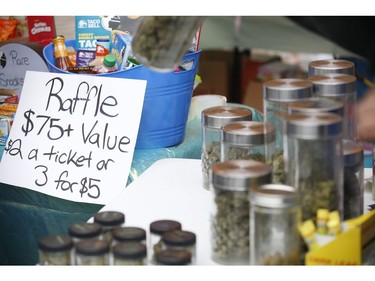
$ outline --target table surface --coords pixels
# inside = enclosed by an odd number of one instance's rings
[[[185,159],[173,158],[159,160],[149,167],[145,172],[118,195],[114,201],[104,207],[99,211],[119,211],[125,213],[125,225],[143,227],[148,233],[149,225],[152,221],[163,219],[171,219],[179,221],[182,225],[183,229],[191,231],[195,233],[197,237],[197,265],[218,265],[210,258],[209,216],[211,200],[211,196],[210,192],[202,187],[201,167],[201,163],[200,159]],[[367,206],[375,203],[372,198],[371,191],[366,189],[364,193],[364,200],[365,212],[369,211]],[[365,178],[371,175],[371,169],[365,169]]]

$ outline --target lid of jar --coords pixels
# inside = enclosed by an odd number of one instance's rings
[[[193,232],[181,230],[173,230],[175,231],[171,231],[165,232],[162,236],[162,240],[166,245],[177,246],[188,246],[195,245],[196,241],[196,236]]]
[[[252,206],[255,205],[264,207],[275,208],[282,208],[299,205],[301,201],[300,195],[297,189],[291,186],[286,185],[282,184],[267,184],[263,185],[256,186],[251,188],[249,194],[250,205]]]
[[[159,251],[156,255],[156,262],[160,264],[167,265],[186,265],[190,263],[191,263],[192,254],[188,251],[186,250],[168,249],[167,249]]]
[[[76,238],[90,238],[98,236],[102,233],[102,228],[101,224],[97,223],[82,222],[80,223],[75,223],[69,226],[68,231],[70,236]]]
[[[94,222],[101,224],[103,226],[117,226],[123,224],[125,221],[125,216],[123,213],[116,211],[103,211],[105,212],[100,212],[94,215]]]
[[[345,166],[352,166],[360,164],[363,162],[364,156],[363,152],[364,150],[362,145],[352,140],[346,139],[344,139],[343,142],[344,165]]]
[[[310,76],[318,74],[336,73],[340,73],[344,74],[353,75],[355,74],[354,69],[354,63],[350,61],[341,59],[328,59],[324,60],[317,60],[313,61],[308,64],[308,75]]]
[[[157,220],[159,221],[155,221],[150,224],[150,232],[153,233],[161,235],[168,231],[177,230],[181,230],[181,226],[182,227],[180,222],[173,220]]]
[[[42,238],[38,241],[38,246],[40,250],[48,252],[56,252],[69,250],[73,248],[73,242],[72,238],[68,236],[54,235],[50,235]]]
[[[118,227],[113,229],[112,231],[112,235],[113,239],[114,239],[121,242],[130,241],[139,241],[146,240],[146,232],[143,228],[137,227],[133,227],[127,226],[129,227]]]
[[[116,244],[112,249],[114,257],[118,257],[126,259],[143,258],[147,257],[147,249],[146,245],[140,242],[132,241],[128,241],[126,242],[121,242]]]
[[[308,98],[312,96],[313,92],[313,84],[309,81],[305,79],[289,78],[283,78],[281,79],[277,79],[271,80],[264,82],[263,87],[263,96],[264,100],[269,101],[288,102],[300,99]]]
[[[77,254],[79,254],[87,256],[94,256],[109,253],[110,249],[110,246],[109,241],[105,240],[93,239],[88,239],[86,240],[82,240],[76,243],[75,246],[75,250]]]
[[[103,64],[109,67],[113,67],[116,63],[116,57],[114,55],[110,54],[109,54],[105,56],[103,62]]]
[[[348,95],[352,94],[356,92],[356,77],[352,75],[336,73],[331,73],[329,74],[319,74],[313,75],[307,78],[311,82],[313,83],[313,87],[314,95],[317,96],[333,97],[337,96]]]
[[[247,191],[249,187],[254,186],[261,184],[271,183],[271,173],[272,169],[271,166],[261,162],[253,160],[231,160],[218,163],[213,166],[210,174],[212,185],[216,188],[227,190],[236,191]]]
[[[261,122],[253,121],[235,121],[227,124],[222,127],[222,141],[228,143],[247,146],[262,145],[275,141],[275,130],[274,126],[270,123]]]
[[[341,135],[343,130],[342,117],[336,114],[323,112],[314,114],[296,113],[289,114],[286,119],[286,127],[285,131],[287,136],[291,136],[302,139],[319,139],[322,137],[336,137]]]
[[[344,106],[342,102],[324,97],[311,97],[311,98],[295,101],[290,103],[288,108],[290,113],[299,112],[303,112],[311,114],[315,113],[324,112],[328,112],[337,114],[343,117],[344,115]]]
[[[201,114],[202,126],[216,129],[220,129],[226,124],[230,122],[237,121],[246,121],[244,120],[251,121],[252,119],[252,111],[248,108],[237,106],[213,106],[215,107],[210,107],[203,110]]]

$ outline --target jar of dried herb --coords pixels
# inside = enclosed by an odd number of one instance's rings
[[[220,162],[212,167],[212,202],[210,216],[211,258],[216,262],[222,264],[242,265],[249,264],[249,209],[248,188],[262,184],[271,183],[271,167],[265,163],[253,160],[229,160],[231,161]]]
[[[298,227],[301,222],[301,203],[300,196],[297,189],[293,187],[281,184],[265,184],[251,188],[249,193],[250,207],[250,265],[296,265],[301,264],[301,247],[302,243],[298,229]]]
[[[173,220],[165,219],[154,221],[150,224],[149,229],[150,234],[149,237],[149,245],[148,249],[149,249],[148,254],[150,262],[150,263],[155,264],[156,260],[156,254],[163,249],[163,245],[162,238],[163,234],[169,231],[177,230],[181,230],[182,226],[180,222]]]
[[[329,73],[327,74],[319,74],[313,75],[308,77],[308,80],[313,83],[313,96],[319,97],[323,97],[335,100],[343,103],[344,108],[343,127],[343,139],[350,139],[355,141],[357,138],[357,132],[356,128],[357,116],[356,109],[357,97],[356,90],[357,84],[356,77],[352,75],[336,73]]]
[[[194,232],[183,230],[176,230],[172,231],[169,231],[163,234],[162,239],[163,245],[163,249],[170,249],[185,250],[191,253],[191,264],[196,264],[196,236]]]
[[[246,107],[234,106],[213,106],[202,111],[201,116],[202,138],[202,148],[201,153],[202,169],[203,187],[209,190],[209,174],[213,165],[220,162],[221,156],[221,131],[223,126],[230,122],[239,121],[252,121],[252,111]]]
[[[322,60],[316,60],[309,62],[308,67],[308,75],[310,76],[318,74],[339,73],[353,75],[355,75],[355,67],[353,62],[347,60],[341,59],[326,59]]]
[[[91,239],[87,240],[83,240],[76,243],[75,248],[75,265],[110,265],[110,245],[107,240]]]
[[[121,227],[124,224],[125,220],[125,216],[122,212],[114,211],[103,211],[94,215],[94,222],[99,224],[101,225],[103,230],[102,232],[102,236],[104,240],[106,240],[111,243],[112,241],[112,230],[117,227]]]
[[[72,250],[74,245],[71,237],[63,235],[47,235],[40,239],[38,243],[39,265],[72,265]]]
[[[275,130],[272,124],[263,122],[251,121],[234,121],[236,122],[231,122],[223,126],[221,133],[221,162],[232,160],[254,160],[266,163],[270,163],[272,154],[275,153]]]
[[[345,139],[343,143],[344,163],[344,220],[354,218],[362,215],[364,211],[363,209],[364,203],[364,161],[363,146],[355,141]]]
[[[147,265],[147,248],[145,244],[140,242],[134,241],[128,241],[126,242],[120,242],[115,245],[112,250],[113,254],[113,265],[131,265],[133,266],[138,265]]]
[[[283,154],[284,147],[283,144],[283,127],[285,118],[288,113],[288,109],[289,103],[300,100],[312,97],[313,91],[313,84],[305,79],[287,78],[283,78],[279,79],[275,79],[267,81],[263,84],[263,103],[264,121],[272,124],[275,129],[275,152],[272,157],[272,164],[273,172],[272,183],[285,183],[285,166]]]
[[[315,219],[317,211],[320,207],[332,211],[338,210],[342,215],[343,207],[343,156],[342,119],[339,115],[330,113],[311,114],[297,113],[289,114],[286,124],[286,149],[287,177],[287,184],[298,188],[302,197],[302,215],[303,221],[310,219]]]

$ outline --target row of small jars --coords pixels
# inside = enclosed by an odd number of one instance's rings
[[[82,222],[71,224],[68,230],[69,235],[48,235],[39,240],[38,246],[39,250],[39,265],[146,265],[150,264],[161,265],[183,265],[194,264],[196,261],[196,252],[195,250],[196,238],[193,232],[182,230],[181,223],[173,220],[161,220],[155,221],[150,224],[150,234],[148,240],[145,229],[138,227],[124,226],[124,213],[113,211],[108,211],[104,212],[100,212],[94,216],[94,222]]]

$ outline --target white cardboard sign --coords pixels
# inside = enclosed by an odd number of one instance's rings
[[[22,187],[71,201],[99,204],[107,204],[121,189],[125,188],[133,157],[142,110],[147,81],[89,75],[58,74],[45,72],[27,71],[21,97],[17,111],[0,165],[0,181],[8,184]]]

